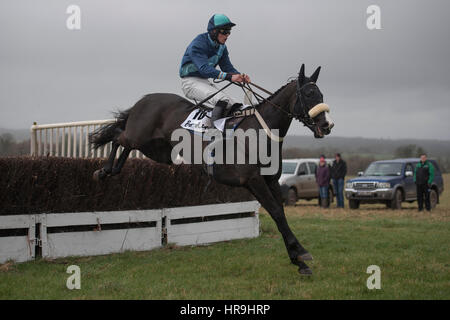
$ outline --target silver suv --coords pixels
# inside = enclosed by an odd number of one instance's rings
[[[320,204],[319,193],[319,189],[315,177],[315,173],[319,160],[317,159],[312,158],[308,159],[287,159],[282,161],[282,173],[279,180],[285,205],[294,205],[300,199],[310,200],[315,198],[319,199]],[[328,200],[334,201],[333,200],[334,191],[330,182],[329,195]],[[333,160],[326,159],[327,164],[331,166]]]

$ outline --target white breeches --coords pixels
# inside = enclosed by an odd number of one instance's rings
[[[181,78],[182,90],[186,97],[195,101],[199,102],[216,92],[220,89],[213,83],[207,79],[196,77],[185,77]],[[228,107],[232,106],[236,101],[222,91],[213,96],[213,97],[207,101],[214,107],[218,101],[225,101],[228,103]]]

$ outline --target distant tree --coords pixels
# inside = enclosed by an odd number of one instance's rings
[[[1,135],[0,136],[0,156],[15,156],[26,155],[30,154],[30,140],[28,140],[17,143],[14,138],[10,133],[5,133]]]
[[[285,148],[287,149],[283,149],[283,158],[287,159],[300,158],[318,158],[321,153],[321,149],[310,149],[290,148]]]
[[[13,155],[29,155],[30,153],[30,140],[26,140],[15,144],[14,153]]]
[[[0,136],[0,155],[9,155],[12,153],[15,143],[15,141],[13,137],[10,133],[5,133],[1,135]]]
[[[412,144],[409,145],[401,146],[396,149],[395,152],[395,156],[399,158],[408,158],[413,157],[416,153],[416,145]]]
[[[364,171],[369,165],[371,163],[376,160],[375,159],[375,158],[371,156],[350,155],[342,158],[346,161],[347,165],[347,173],[350,175],[355,175],[360,171]]]
[[[328,158],[334,159],[334,156],[337,151],[335,148],[325,148],[309,149],[291,148],[283,149],[283,159],[304,158],[314,158],[318,160],[320,155],[323,154]],[[343,153],[345,151],[339,150],[343,155],[343,159],[347,162],[347,171],[348,175],[356,175],[360,171],[364,171],[368,166],[371,162],[375,161],[375,157],[368,155],[363,156],[356,154],[352,154],[348,152]]]
[[[416,156],[419,157],[421,156],[419,155],[426,154],[425,148],[424,150],[423,148],[419,146],[418,148],[417,146],[416,152]]]

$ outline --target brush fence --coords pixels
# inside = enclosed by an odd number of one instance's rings
[[[98,120],[51,124],[47,124],[39,125],[35,123],[31,126],[30,131],[31,136],[30,140],[31,146],[30,151],[32,156],[52,156],[61,157],[84,158],[107,158],[111,150],[112,143],[109,143],[104,146],[94,150],[90,147],[89,140],[89,134],[103,126],[116,122],[115,118],[106,120]],[[135,158],[146,158],[143,154],[137,150],[133,150],[128,157]],[[115,157],[119,156],[123,149],[121,146]]]
[[[32,260],[37,256],[41,256],[45,258],[55,258],[71,256],[83,256],[100,255],[128,251],[144,251],[162,247],[168,244],[182,245],[200,245],[236,239],[259,237],[259,220],[258,211],[261,205],[256,201],[163,209],[108,212],[92,212],[27,215],[0,216],[0,264],[10,260],[21,262]]]

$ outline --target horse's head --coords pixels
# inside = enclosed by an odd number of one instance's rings
[[[293,114],[297,119],[301,121],[309,128],[313,131],[315,138],[322,138],[326,135],[330,134],[334,124],[329,115],[329,106],[323,103],[323,96],[320,90],[316,84],[320,71],[321,67],[318,67],[314,73],[309,78],[305,76],[304,64],[300,68],[299,76],[297,80],[296,101],[293,107]]]

